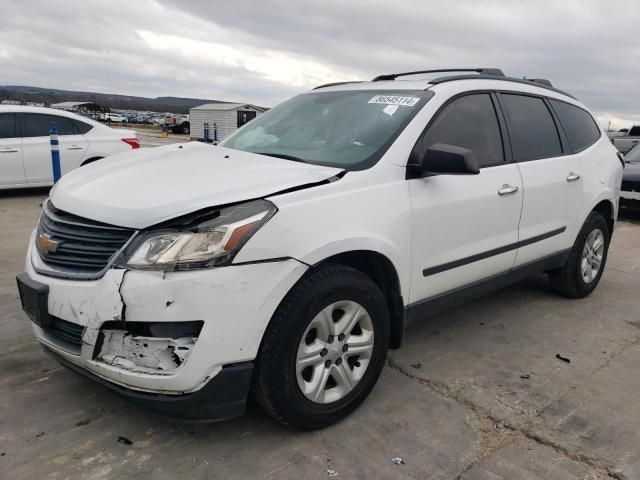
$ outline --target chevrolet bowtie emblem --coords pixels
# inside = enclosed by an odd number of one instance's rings
[[[38,249],[41,254],[47,254],[45,253],[55,252],[59,245],[59,242],[54,241],[50,238],[48,234],[44,233],[40,233],[37,238],[36,244]]]

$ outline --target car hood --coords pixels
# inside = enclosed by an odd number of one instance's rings
[[[640,163],[632,163],[630,164],[626,164],[623,174],[623,181],[627,181],[640,182]]]
[[[64,176],[51,191],[50,198],[55,207],[78,216],[113,225],[139,229],[208,207],[213,207],[262,197],[293,188],[316,184],[335,176],[342,171],[336,168],[312,165],[194,142],[184,144],[141,149],[112,156],[80,168]]]

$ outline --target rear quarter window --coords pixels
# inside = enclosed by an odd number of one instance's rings
[[[515,94],[508,94],[500,94],[500,102],[506,114],[514,161],[521,162],[560,156],[563,154],[559,135],[551,113],[542,98]]]
[[[592,117],[588,112],[576,106],[561,101],[549,99],[553,109],[555,111],[567,137],[569,144],[573,152],[578,152],[583,150],[594,144],[601,137],[601,131]]]
[[[93,129],[93,126],[84,122],[74,119],[72,119],[73,124],[75,129],[77,133],[82,134],[84,134],[88,132]]]

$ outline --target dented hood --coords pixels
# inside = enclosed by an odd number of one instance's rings
[[[62,178],[51,192],[50,199],[57,208],[82,217],[114,225],[139,229],[208,207],[213,207],[262,197],[288,189],[316,183],[331,178],[342,171],[336,168],[312,165],[199,143],[192,142],[185,144],[143,149],[112,156],[73,171]]]

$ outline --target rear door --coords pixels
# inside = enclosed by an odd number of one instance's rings
[[[75,129],[72,120],[67,117],[47,114],[22,113],[23,153],[25,172],[28,183],[34,184],[49,183],[53,182],[52,175],[51,152],[50,146],[49,133],[51,122],[55,122],[59,133],[59,146],[62,175],[79,166],[88,147],[88,143],[84,136]]]
[[[548,101],[541,97],[523,94],[509,93],[500,93],[498,97],[506,118],[513,158],[521,173],[524,189],[523,207],[519,227],[519,246],[515,266],[520,266],[560,252],[572,246],[575,236],[575,228],[582,197],[582,183],[580,166],[576,158],[570,151],[563,132],[559,129]]]
[[[22,158],[22,142],[19,137],[18,130],[17,115],[14,113],[0,113],[0,185],[4,186],[13,185],[21,185],[26,183],[23,163]]]
[[[460,96],[449,101],[436,114],[415,148],[423,152],[435,143],[442,143],[472,149],[481,167],[479,175],[438,175],[409,180],[412,209],[412,277],[411,302],[418,302],[507,271],[512,267],[516,256],[519,221],[522,203],[522,183],[517,166],[509,162],[500,126],[502,120],[495,105],[495,97],[490,93],[478,92]]]

